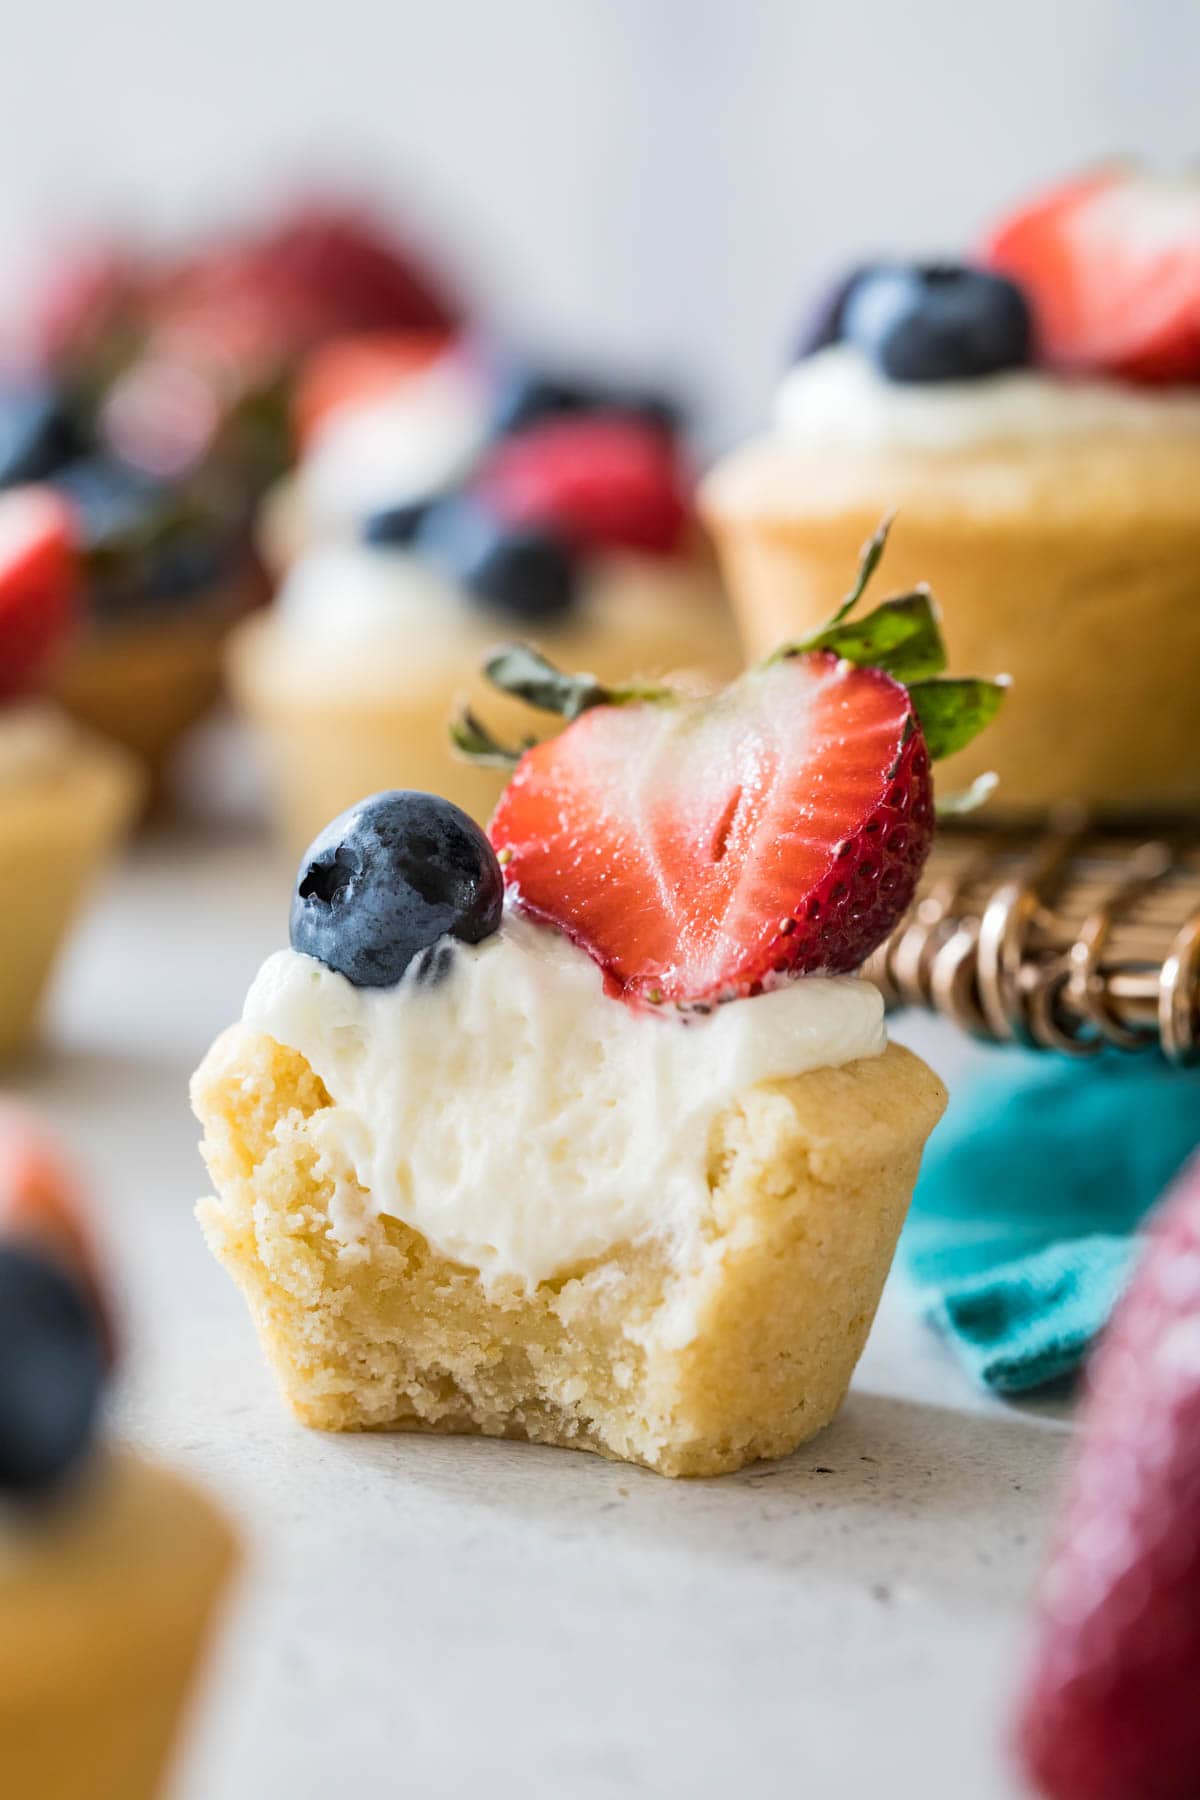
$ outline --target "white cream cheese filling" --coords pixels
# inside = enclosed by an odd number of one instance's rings
[[[302,464],[298,477],[306,509],[319,528],[355,529],[372,511],[406,502],[420,500],[461,480],[485,442],[489,421],[489,397],[485,379],[464,354],[451,352],[381,397],[337,410],[320,430]]]
[[[971,380],[919,383],[890,382],[855,345],[839,342],[793,365],[775,395],[774,420],[781,437],[805,447],[870,451],[953,451],[1006,443],[1050,442],[1092,435],[1163,432],[1200,433],[1200,391],[1194,387],[1141,388],[1114,380],[1072,378],[1037,369],[1012,370]]]
[[[479,1271],[487,1283],[513,1278],[527,1288],[570,1271],[630,1241],[663,1240],[679,1264],[693,1255],[708,1203],[706,1161],[711,1126],[739,1093],[759,1083],[882,1053],[887,1042],[880,994],[856,977],[805,977],[758,997],[732,1001],[686,1023],[676,1016],[636,1013],[604,993],[600,969],[561,933],[508,910],[500,931],[477,946],[453,945],[449,971],[432,983],[410,971],[390,989],[359,988],[308,956],[284,950],[268,958],[247,995],[243,1022],[304,1055],[336,1103],[312,1122],[338,1193],[331,1211],[334,1233],[349,1255],[364,1244],[379,1213],[393,1216],[422,1234],[438,1253]]]

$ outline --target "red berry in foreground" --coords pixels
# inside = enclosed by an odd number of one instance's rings
[[[1193,1800],[1200,1791],[1200,1161],[1191,1161],[1151,1225],[1138,1271],[1090,1365],[1079,1452],[1041,1589],[1038,1639],[1018,1723],[1018,1750],[1030,1778],[1047,1800]]]

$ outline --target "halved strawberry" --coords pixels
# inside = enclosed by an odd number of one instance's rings
[[[0,701],[34,686],[52,657],[65,640],[75,619],[80,584],[74,520],[67,503],[49,487],[13,488],[0,495]]]
[[[704,700],[663,688],[607,690],[590,678],[565,677],[525,646],[498,653],[487,666],[496,686],[574,721],[557,737],[525,750],[498,805],[489,834],[522,909],[561,928],[603,967],[610,991],[636,1003],[702,1005],[755,992],[790,974],[852,971],[884,939],[912,898],[934,829],[930,760],[966,743],[994,711],[1001,693],[996,683],[933,680],[945,661],[932,600],[924,590],[888,602],[860,621],[849,618],[882,551],[884,531],[868,546],[858,581],[829,626]],[[503,754],[469,713],[459,723],[456,742],[469,754]]]
[[[985,261],[1020,284],[1033,311],[1040,349],[1045,361],[1065,369],[1106,373],[1141,382],[1180,382],[1200,380],[1200,176],[1168,178],[1129,168],[1110,168],[1060,186],[1007,218],[992,231],[984,247]]]
[[[668,434],[644,418],[613,412],[546,418],[500,441],[480,473],[476,488],[503,518],[515,524],[549,525],[583,549],[619,548],[667,555],[678,547],[688,518],[686,486],[679,459]]]
[[[301,368],[292,400],[292,412],[298,438],[303,445],[332,413],[346,406],[360,405],[390,393],[411,376],[422,372],[446,352],[454,338],[448,331],[424,329],[398,332],[372,332],[334,338],[309,354]]]

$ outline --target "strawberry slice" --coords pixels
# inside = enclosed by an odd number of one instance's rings
[[[1020,284],[1033,310],[1041,353],[1047,362],[1067,370],[1105,373],[1147,383],[1200,381],[1200,178],[1155,176],[1141,171],[1116,168],[1093,173],[1057,188],[998,224],[984,246],[985,261]]]
[[[291,405],[298,438],[302,444],[310,442],[330,415],[343,408],[362,405],[393,392],[412,376],[421,373],[447,351],[454,339],[451,332],[431,329],[381,333],[364,333],[334,338],[309,354],[300,371]]]
[[[48,487],[14,488],[0,495],[0,701],[33,687],[74,624],[80,585],[74,519],[66,502]]]
[[[1049,1800],[1194,1800],[1200,1768],[1200,1337],[1200,1160],[1197,1156],[1178,1179],[1152,1224],[1138,1271],[1091,1363],[1079,1454],[1041,1592],[1040,1630],[1019,1719],[1019,1749],[1031,1781]]]
[[[881,671],[842,665],[831,652],[817,652],[752,671],[715,700],[598,708],[523,757],[493,819],[490,835],[525,911],[560,925],[605,968],[611,989],[633,999],[702,1002],[754,991],[775,975],[853,969],[880,942],[911,900],[931,839],[933,818],[928,757],[907,690]]]
[[[624,549],[666,556],[678,548],[689,514],[685,482],[678,456],[667,434],[647,420],[614,412],[547,418],[499,442],[481,473],[476,488],[504,519],[514,524],[551,526],[583,550]]]
[[[636,1004],[702,1005],[759,991],[790,975],[852,971],[884,939],[911,900],[934,830],[930,762],[967,742],[994,711],[1002,692],[996,683],[934,680],[946,661],[932,600],[924,590],[889,601],[862,620],[849,619],[882,552],[886,526],[868,546],[856,584],[829,625],[707,699],[690,698],[667,687],[608,690],[589,677],[565,677],[536,653],[520,645],[493,655],[486,672],[500,689],[573,721],[559,736],[524,750],[492,820],[489,834],[522,910],[563,930],[601,965],[610,992]],[[454,734],[461,751],[495,761],[505,754],[469,712]]]

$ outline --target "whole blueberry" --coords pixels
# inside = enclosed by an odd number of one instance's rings
[[[361,536],[366,543],[382,548],[401,547],[411,544],[416,537],[425,514],[429,509],[430,501],[412,501],[381,508],[370,514],[363,523]]]
[[[935,382],[974,378],[1028,364],[1032,352],[1031,312],[1019,287],[992,272],[959,265],[883,265],[864,274],[853,286],[846,300],[841,323],[843,337],[859,346],[889,379],[899,382]]]
[[[104,1385],[106,1364],[101,1328],[92,1308],[63,1271],[33,1252],[12,1244],[0,1246],[0,1494],[31,1494],[48,1487],[66,1473],[84,1451],[91,1437]]]
[[[457,496],[430,509],[417,531],[416,546],[477,600],[522,621],[543,621],[567,612],[577,596],[578,576],[577,561],[569,545],[553,531],[539,525],[507,523],[485,506],[468,496]]]
[[[503,878],[495,853],[481,828],[460,808],[433,794],[397,789],[370,796],[335,819],[313,842],[301,863],[291,911],[290,940],[294,950],[308,954],[362,987],[393,986],[417,958],[416,974],[421,980],[435,981],[448,971],[449,958],[424,954],[448,936],[475,944],[498,930],[503,903]]]
[[[793,360],[800,361],[841,340],[846,306],[852,291],[863,278],[874,271],[875,264],[862,264],[851,269],[823,290],[812,305],[798,333]]]
[[[41,383],[23,382],[0,387],[0,487],[46,479],[77,452],[77,439],[74,425],[60,395],[52,388]]]

